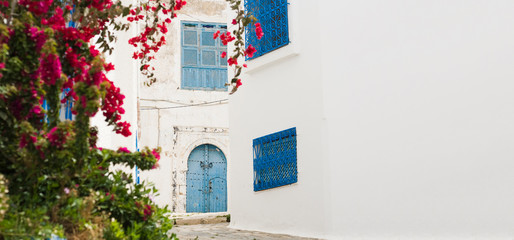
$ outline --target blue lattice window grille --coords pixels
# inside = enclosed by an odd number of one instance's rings
[[[219,30],[222,34],[227,31],[226,25],[222,24],[209,23],[187,22],[182,22],[182,75],[181,88],[193,90],[214,90],[225,91],[229,88],[226,86],[227,80],[227,58],[221,58],[222,52],[227,52],[227,47],[222,44],[219,38],[214,39],[213,34]]]
[[[293,128],[261,137],[253,140],[253,159],[254,171],[254,191],[259,191],[286,185],[296,183],[297,181],[297,149],[296,128]]]
[[[287,0],[245,0],[245,9],[256,17],[261,24],[264,35],[260,40],[256,38],[255,27],[252,23],[246,29],[245,34],[246,46],[251,45],[255,47],[257,51],[252,58],[247,58],[247,60],[256,58],[286,45],[290,42],[289,37],[288,14],[288,5]]]

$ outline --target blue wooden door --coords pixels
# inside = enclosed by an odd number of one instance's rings
[[[227,197],[226,168],[227,164],[226,159],[222,151],[214,145],[206,144],[197,147],[192,151],[188,159],[187,184],[186,209],[187,212],[223,212],[227,210]]]

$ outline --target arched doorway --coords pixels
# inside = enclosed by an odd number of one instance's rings
[[[227,210],[227,182],[226,184],[227,162],[225,156],[219,148],[213,145],[205,144],[197,147],[192,151],[188,159],[187,181],[186,212],[223,212]]]

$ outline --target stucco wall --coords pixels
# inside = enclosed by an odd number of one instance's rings
[[[111,55],[105,54],[106,62],[110,62],[115,65],[115,69],[106,75],[121,91],[126,97],[124,100],[124,108],[126,111],[122,117],[122,121],[128,121],[131,125],[130,131],[135,134],[137,127],[137,99],[138,79],[137,75],[138,63],[132,59],[133,47],[128,44],[128,39],[137,34],[136,25],[134,23],[129,31],[121,31],[115,32],[118,40],[115,44],[114,50]],[[91,121],[91,126],[97,126],[99,130],[97,146],[106,148],[115,149],[122,146],[135,151],[135,135],[125,137],[112,131],[113,127],[108,127],[105,122],[105,118],[100,111]],[[134,4],[134,0],[123,0],[123,4]]]
[[[331,51],[324,51],[323,64],[324,103],[328,126],[330,188],[340,189],[330,197],[331,220],[330,231],[334,239],[343,236],[365,239],[514,239],[514,173],[514,154],[512,150],[514,145],[514,27],[514,2],[505,0],[491,1],[480,0],[462,1],[369,1],[325,1],[322,22],[337,22],[340,31],[333,31],[326,25],[322,25],[324,46],[331,46]],[[337,62],[326,61],[336,58]]]
[[[121,90],[125,94],[124,105],[126,112],[122,119],[132,124],[131,129],[133,135],[127,138],[112,132],[112,128],[105,125],[103,116],[99,114],[92,120],[92,125],[99,127],[99,139],[98,146],[113,149],[123,146],[135,151],[137,135],[139,148],[146,146],[153,148],[158,147],[162,148],[160,168],[145,172],[141,172],[140,177],[141,181],[148,181],[153,183],[159,191],[159,195],[152,198],[161,206],[168,205],[171,210],[178,212],[185,212],[186,196],[186,184],[187,160],[195,145],[201,143],[215,145],[221,149],[229,162],[228,115],[228,91],[212,91],[184,90],[180,89],[181,73],[181,27],[181,21],[189,21],[223,23],[227,22],[226,4],[224,0],[189,0],[186,5],[168,27],[167,42],[158,53],[153,64],[157,81],[150,87],[144,85],[146,78],[139,73],[139,62],[132,59],[133,47],[128,45],[128,39],[136,35],[138,31],[136,24],[127,32],[119,32],[115,50],[112,55],[107,56],[107,60],[115,64],[116,69],[109,73],[109,77]],[[206,105],[188,107],[188,105],[202,104],[207,102],[213,102]],[[123,168],[128,172],[136,173],[134,169]],[[133,1],[123,1],[128,4]]]
[[[514,235],[514,196],[513,183],[514,107],[514,56],[514,2],[505,0],[434,1],[376,0],[356,1],[290,1],[290,21],[297,22],[291,43],[301,42],[296,54],[267,64],[265,58],[252,66],[241,91],[231,99],[230,108],[232,160],[229,170],[231,191],[237,193],[230,196],[232,227],[332,239],[512,239]],[[252,189],[252,168],[251,139],[294,126],[298,129],[298,184],[255,193]]]
[[[147,180],[153,182],[159,191],[160,195],[153,198],[159,205],[167,205],[175,212],[185,212],[186,206],[186,185],[187,161],[192,149],[201,144],[213,144],[221,149],[229,161],[228,114],[228,91],[181,90],[181,21],[227,23],[226,4],[224,0],[195,0],[187,1],[187,5],[177,14],[178,18],[174,19],[168,28],[167,43],[160,51],[155,62],[157,82],[150,87],[143,85],[145,79],[141,78],[140,91],[139,132],[140,146],[158,147],[162,148],[160,168],[146,172],[141,172],[141,180]],[[211,103],[206,105],[188,106],[206,103]]]
[[[243,77],[243,86],[230,98],[230,110],[231,162],[229,162],[229,207],[231,211],[231,227],[242,229],[256,230],[305,236],[314,236],[326,230],[324,196],[328,190],[324,170],[323,139],[320,127],[323,123],[322,115],[321,80],[321,66],[315,63],[322,57],[318,49],[310,46],[320,41],[316,31],[319,27],[316,3],[311,4],[304,1],[295,1],[290,6],[290,36],[291,44],[285,47],[254,60],[248,61],[248,70]],[[297,127],[298,169],[298,182],[292,185],[258,192],[253,192],[253,168],[252,139],[286,129]],[[314,10],[310,11],[307,6],[313,6]]]

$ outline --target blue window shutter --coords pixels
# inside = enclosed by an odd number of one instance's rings
[[[199,69],[197,68],[183,68],[183,75],[182,73],[183,79],[183,87],[190,88],[194,87],[198,84],[200,76],[199,75]]]
[[[217,88],[222,89],[227,89],[229,88],[225,85],[228,77],[227,74],[227,69],[222,69],[218,71]]]
[[[203,30],[201,36],[201,43],[202,47],[216,47],[216,41],[213,37],[213,35],[215,32],[216,31]]]
[[[219,38],[217,41],[217,47],[219,47],[221,49],[226,49],[226,46],[222,44],[222,42]],[[219,30],[220,30],[220,34],[226,33],[227,31],[227,27],[225,26],[221,26]]]
[[[65,101],[65,102],[61,104],[59,116],[60,116],[61,121],[68,120],[73,120],[72,108],[73,106],[73,99],[69,98]],[[60,99],[62,100],[67,97],[68,97],[68,93],[70,92],[70,89],[64,89],[61,95]]]
[[[184,65],[191,66],[198,66],[198,49],[188,48],[183,50],[183,61]]]
[[[218,76],[217,71],[219,70],[215,69],[209,69],[205,71],[207,86],[207,87],[212,88],[217,88],[216,83],[218,80]]]
[[[219,65],[223,67],[226,67],[227,66],[228,54],[227,52],[227,56],[224,58],[221,57],[222,52],[226,52],[226,48],[225,50],[224,48],[225,51],[222,51],[224,50],[218,52],[219,61]]]
[[[207,70],[202,69],[201,74],[201,81],[199,85],[202,88],[207,88],[209,87],[207,83],[208,79],[208,77],[206,71]]]
[[[75,22],[73,21],[69,21],[68,23],[68,27],[72,27],[75,28]],[[73,14],[74,13],[74,9],[72,9],[70,13]],[[75,8],[75,5],[74,6]]]
[[[214,50],[202,50],[202,61],[201,65],[204,66],[214,67],[217,65],[216,62],[216,51]]]
[[[197,31],[194,29],[189,28],[186,30],[184,30],[183,35],[183,45],[188,46],[197,46],[198,44],[198,40]]]
[[[226,46],[222,45],[220,40],[212,38],[215,32],[220,31],[221,33],[226,32],[226,25],[216,24],[185,22],[182,26],[182,81],[181,85],[183,89],[204,90],[220,90],[227,91],[225,84],[227,80],[226,68],[227,70],[226,58],[220,58],[221,53],[227,51]]]
[[[68,101],[68,102],[66,110],[66,114],[65,118],[69,120],[73,120],[73,116],[72,112],[73,102],[69,100]]]

